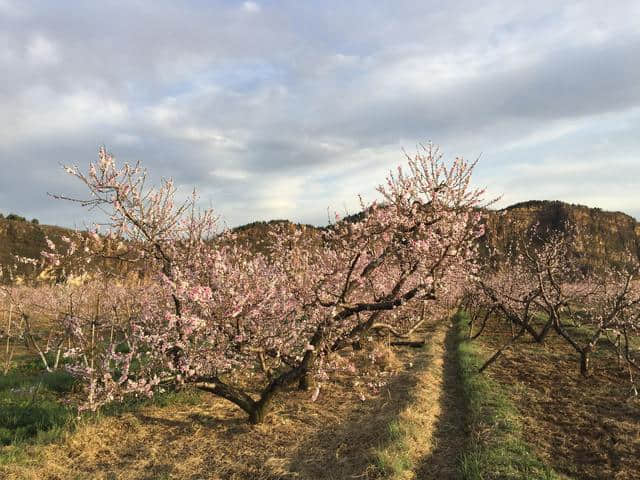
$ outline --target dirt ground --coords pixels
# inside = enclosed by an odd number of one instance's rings
[[[591,378],[582,378],[579,373],[579,360],[577,354],[556,336],[550,336],[544,345],[525,343],[516,345],[487,370],[489,376],[510,387],[509,391],[521,415],[524,439],[539,453],[540,458],[559,472],[580,480],[630,480],[640,478],[640,399],[629,399],[630,388],[627,373],[621,368],[605,368],[605,365],[617,365],[616,358],[611,349],[601,347],[592,360],[593,372]],[[484,335],[477,340],[486,350],[488,357],[496,347],[510,335],[510,328],[494,323],[488,331],[499,335]]]

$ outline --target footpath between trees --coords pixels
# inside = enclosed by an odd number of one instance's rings
[[[458,467],[457,463],[464,441],[464,410],[457,377],[456,348],[456,329],[446,321],[433,326],[425,334],[428,352],[424,361],[424,369],[419,376],[412,394],[412,400],[389,427],[397,432],[395,442],[378,452],[378,458],[389,478],[400,479],[443,479],[456,478]]]
[[[396,441],[382,452],[388,478],[429,480],[442,479],[484,480],[493,479],[538,480],[553,480],[568,479],[540,460],[535,450],[524,440],[519,412],[502,384],[494,381],[488,373],[481,374],[477,372],[484,359],[484,354],[476,344],[467,340],[468,320],[464,314],[458,314],[448,323],[442,324],[429,335],[429,359],[414,388],[413,401],[398,415],[398,419],[393,425],[396,432]]]

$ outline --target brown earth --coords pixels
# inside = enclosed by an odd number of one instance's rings
[[[523,438],[534,448],[540,459],[559,472],[581,480],[600,480],[604,479],[629,480],[640,478],[640,399],[629,397],[630,387],[627,371],[617,365],[615,353],[605,345],[601,345],[592,360],[593,370],[590,378],[580,377],[578,356],[558,336],[550,336],[545,344],[523,343],[516,345],[487,370],[488,374],[506,387],[519,412],[523,427]],[[487,356],[511,335],[509,327],[503,324],[493,324],[489,332],[476,340],[485,348]]]

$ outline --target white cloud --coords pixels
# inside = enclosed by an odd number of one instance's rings
[[[116,133],[113,139],[114,145],[115,147],[137,145],[141,144],[142,140],[139,135],[124,133]]]
[[[80,90],[68,95],[56,96],[49,87],[38,85],[28,90],[0,112],[0,120],[5,126],[0,133],[0,138],[6,147],[12,145],[21,145],[36,140],[45,142],[50,138],[61,135],[65,136],[81,134],[89,128],[98,127],[114,127],[126,121],[128,114],[128,106],[124,103],[112,98],[102,97],[94,92]]]
[[[13,17],[19,17],[25,15],[23,7],[21,4],[22,2],[19,3],[11,0],[0,0],[0,14]]]
[[[249,176],[248,172],[244,170],[233,169],[227,168],[218,168],[211,171],[210,174],[213,177],[224,180],[246,180]]]
[[[401,146],[411,153],[418,142],[432,140],[442,145],[446,155],[482,156],[476,178],[509,201],[532,198],[595,199],[610,208],[633,210],[637,188],[620,160],[640,162],[640,140],[634,140],[640,127],[640,65],[628,60],[640,56],[640,3],[621,0],[614,9],[605,1],[574,2],[560,6],[551,0],[527,4],[499,1],[426,2],[410,0],[388,3],[282,0],[275,9],[259,2],[190,2],[177,6],[171,2],[79,3],[72,19],[63,4],[0,1],[0,68],[4,74],[0,91],[0,162],[0,199],[8,209],[50,212],[49,223],[71,222],[67,209],[50,209],[43,191],[69,187],[53,173],[58,161],[92,159],[97,145],[105,142],[120,159],[143,161],[153,175],[173,176],[188,191],[193,184],[233,223],[284,216],[314,223],[326,222],[326,209],[356,211],[358,192],[371,200],[388,170],[403,161]],[[95,18],[109,18],[117,7],[119,16],[106,30],[95,28]],[[32,192],[15,186],[32,184]]]
[[[27,55],[30,63],[36,66],[55,64],[59,62],[60,60],[56,46],[51,40],[40,34],[39,34],[32,37],[27,46]]]
[[[257,3],[253,1],[246,1],[244,2],[243,3],[243,9],[248,12],[252,13],[256,13],[260,11],[261,9],[260,5]]]

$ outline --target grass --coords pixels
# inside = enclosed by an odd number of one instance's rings
[[[387,445],[386,439],[398,441],[403,435],[411,460],[421,458],[420,443],[400,427],[407,420],[406,411],[415,397],[416,386],[422,377],[421,358],[429,366],[427,349],[391,349],[382,371],[374,371],[389,381],[378,395],[369,395],[361,402],[353,390],[363,379],[342,371],[324,384],[317,402],[311,401],[309,392],[301,392],[294,388],[275,402],[272,413],[263,424],[250,425],[241,411],[228,401],[212,395],[203,395],[201,400],[194,406],[172,405],[166,407],[151,406],[134,412],[102,417],[99,422],[82,422],[60,441],[44,446],[28,446],[23,450],[35,457],[0,466],[0,477],[9,480],[55,480],[83,478],[132,480],[158,478],[188,479],[216,477],[234,479],[259,478],[266,480],[301,478],[333,480],[347,478],[378,479],[384,474],[373,463],[374,451]],[[354,352],[354,362],[368,366],[368,350],[366,345],[362,350]],[[422,435],[423,428],[420,424],[415,430]],[[420,394],[427,394],[427,389],[420,387]],[[395,465],[402,468],[402,459]]]
[[[96,421],[100,418],[134,411],[146,405],[167,406],[177,404],[192,404],[200,399],[198,393],[193,391],[169,392],[157,395],[150,399],[131,398],[120,404],[106,405],[95,417],[78,416],[77,410],[66,401],[76,388],[76,379],[64,370],[46,372],[38,362],[25,362],[18,368],[12,370],[5,375],[0,376],[0,464],[4,464],[24,460],[23,450],[26,445],[44,445],[58,440],[76,428],[79,422]]]
[[[464,437],[463,408],[458,388],[457,369],[455,357],[456,338],[455,333],[447,321],[439,321],[430,332],[424,332],[427,342],[419,364],[415,384],[412,389],[407,404],[386,425],[385,444],[376,449],[374,460],[378,470],[384,477],[397,480],[404,479],[428,479],[455,478],[457,474],[456,456],[459,450],[461,441]]]
[[[415,423],[406,418],[401,417],[391,421],[387,426],[385,445],[376,449],[374,456],[374,462],[377,469],[387,478],[404,478],[407,474],[415,469],[415,460],[411,453],[411,443],[417,438],[419,438],[419,430]]]
[[[477,346],[466,339],[467,317],[460,313],[457,317],[458,339],[458,365],[461,385],[466,406],[467,424],[470,434],[464,453],[460,457],[460,476],[466,480],[511,479],[539,479],[550,480],[567,478],[559,475],[538,459],[531,447],[521,438],[521,426],[518,419],[519,415],[516,409],[505,392],[505,387],[496,383],[485,374],[477,373],[482,361]]]
[[[592,356],[591,375],[585,378],[580,375],[578,354],[560,337],[552,331],[542,345],[525,338],[486,371],[494,381],[507,387],[506,392],[518,408],[523,438],[535,447],[538,457],[559,472],[569,477],[584,480],[597,480],[608,478],[623,480],[637,479],[640,468],[640,439],[638,435],[639,401],[630,397],[628,373],[623,364],[618,365],[615,349],[602,339]],[[494,318],[488,326],[487,333],[474,342],[481,348],[484,356],[498,348],[510,337],[510,328],[501,320]],[[585,329],[573,329],[573,334],[582,341]]]
[[[251,427],[235,406],[220,398],[188,392],[167,393],[150,400],[135,399],[106,408],[96,417],[77,419],[71,410],[71,423],[58,425],[53,420],[61,417],[42,417],[34,436],[12,437],[11,444],[0,448],[0,476],[9,480],[81,478],[208,478],[212,471],[224,478],[404,479],[458,478],[471,480],[510,479],[563,479],[558,470],[572,478],[591,480],[603,478],[635,479],[638,444],[626,438],[637,430],[637,410],[606,405],[598,396],[598,411],[586,410],[573,419],[570,414],[589,399],[571,393],[571,407],[562,411],[559,392],[570,387],[550,376],[573,365],[573,353],[563,348],[556,357],[554,336],[544,345],[523,343],[481,375],[476,370],[490,351],[510,336],[510,329],[501,322],[489,327],[502,329],[496,335],[471,342],[466,341],[466,318],[458,316],[454,329],[445,329],[441,323],[428,327],[426,349],[392,349],[395,360],[389,360],[389,371],[397,372],[378,396],[356,402],[350,375],[338,376],[324,386],[318,402],[311,402],[307,393],[294,390],[274,404],[274,411],[264,424]],[[0,391],[20,392],[23,410],[29,405],[29,395],[52,399],[51,410],[74,386],[61,373],[59,378],[31,368],[0,378]],[[615,413],[600,430],[621,439],[614,446],[627,476],[614,476],[614,468],[594,470],[594,475],[584,475],[587,457],[570,454],[582,445],[591,451],[599,449],[596,436],[588,437],[587,432],[605,414]],[[577,379],[576,387],[591,395],[597,385]],[[526,403],[537,395],[540,405]],[[531,363],[521,364],[516,361],[529,359]],[[56,434],[60,441],[49,442]]]
[[[60,401],[61,397],[71,392],[75,384],[75,380],[65,371],[48,372],[41,370],[35,366],[27,364],[0,377],[0,446],[17,445],[27,442],[47,443],[57,438],[71,422],[73,418],[73,409]]]
[[[427,342],[421,347],[417,362],[414,366],[416,378],[416,382],[407,393],[406,403],[402,409],[388,421],[379,446],[374,450],[373,463],[379,475],[389,479],[397,479],[412,478],[412,473],[416,468],[416,464],[419,459],[418,445],[428,445],[430,440],[424,437],[428,430],[426,423],[428,419],[427,405],[424,405],[425,388],[424,381],[428,371],[432,365],[432,342]]]

